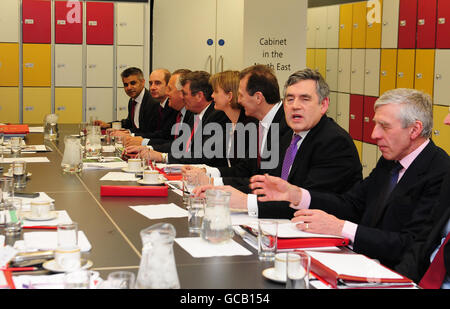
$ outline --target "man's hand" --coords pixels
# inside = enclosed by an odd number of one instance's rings
[[[96,120],[92,123],[96,126],[100,126],[102,129],[111,128],[111,124],[105,122],[100,120]]]
[[[342,236],[342,231],[345,221],[340,219],[321,210],[311,209],[302,209],[294,213],[294,217],[290,222],[297,223],[296,227],[301,230],[306,232],[339,236]]]
[[[301,199],[301,191],[299,187],[290,184],[286,181],[278,177],[271,176],[267,174],[263,175],[257,175],[250,178],[250,183],[249,187],[253,190],[253,194],[259,195],[258,200],[262,202],[269,201],[288,201],[297,206]]]
[[[124,143],[125,148],[126,147],[131,146],[137,146],[142,145],[143,138],[139,136],[134,137],[132,136],[126,136]]]
[[[139,157],[148,160],[158,162],[163,162],[163,158],[161,153],[150,149],[148,149],[147,148],[140,151],[139,152]]]
[[[247,194],[244,193],[230,186],[221,186],[205,185],[203,186],[199,186],[194,189],[193,192],[195,196],[204,197],[206,197],[205,192],[210,189],[215,190],[220,190],[224,191],[229,192],[231,193],[230,204],[230,208],[237,209],[243,209],[247,210]]]
[[[204,168],[200,168],[187,165],[183,166],[182,167],[182,174],[185,175],[192,175],[196,177],[199,185],[208,185],[213,183],[211,183],[211,179],[206,173],[206,169]]]
[[[129,136],[130,134],[129,130],[123,129],[119,129],[121,130],[114,130],[111,134],[111,136],[117,136],[115,137],[122,136]]]
[[[142,151],[147,149],[147,147],[145,146],[129,146],[125,148],[126,153],[138,153]]]

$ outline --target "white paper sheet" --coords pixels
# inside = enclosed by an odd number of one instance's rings
[[[58,215],[55,219],[42,221],[30,220],[23,219],[23,226],[55,226],[59,224],[67,224],[72,223],[72,221],[70,217],[67,212],[68,211],[62,210],[60,211],[56,211]]]
[[[43,133],[44,131],[44,127],[40,126],[36,126],[38,127],[29,127],[29,132],[32,133]]]
[[[11,163],[19,160],[24,161],[28,163],[48,163],[51,161],[46,157],[22,157],[18,158],[4,158],[2,163]]]
[[[40,196],[36,198],[32,198],[16,197],[22,200],[22,207],[24,211],[28,211],[30,210],[30,206],[32,201],[48,201],[52,203],[55,201],[54,199],[49,196],[44,192],[39,192]]]
[[[127,167],[127,162],[113,162],[99,163],[93,162],[91,163],[83,163],[83,169],[120,169],[126,167]]]
[[[23,234],[23,240],[25,248],[29,251],[36,250],[52,250],[56,249],[57,245],[57,232],[45,231],[47,232],[27,232]],[[89,241],[83,231],[78,231],[78,243],[80,247],[82,252],[90,251],[92,247]],[[22,244],[18,244],[19,249]],[[21,241],[17,241],[15,245],[15,248],[17,243]]]
[[[173,203],[168,204],[150,205],[129,206],[129,207],[148,218],[151,219],[176,218],[179,217],[188,217],[188,212],[184,209],[180,207]]]
[[[186,238],[176,238],[175,241],[186,251],[192,256],[196,258],[207,257],[222,256],[249,255],[253,255],[250,251],[233,240],[218,244],[212,244],[204,240],[200,237],[190,237]]]
[[[139,179],[137,178],[136,178],[134,173],[116,172],[109,172],[101,178],[99,179],[102,181],[136,181]]]

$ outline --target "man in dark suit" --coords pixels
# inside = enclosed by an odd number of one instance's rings
[[[292,220],[299,229],[309,232],[343,236],[349,238],[354,251],[378,260],[387,267],[394,267],[400,260],[406,249],[420,233],[439,195],[443,178],[450,167],[448,155],[430,140],[432,129],[432,102],[429,96],[419,91],[411,89],[397,89],[386,92],[375,102],[375,125],[372,135],[383,155],[370,175],[341,195],[305,190],[272,176],[256,176],[251,179],[254,194],[263,195],[258,198],[260,201],[283,200],[291,202],[291,207],[298,209]]]

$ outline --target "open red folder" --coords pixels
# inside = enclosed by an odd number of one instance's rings
[[[7,284],[5,285],[1,284],[0,287],[2,288],[6,288],[15,289],[14,280],[13,282],[12,276],[12,272],[10,271],[0,271],[1,272],[0,275],[1,275],[5,278],[1,278],[4,280],[0,280],[0,282]]]
[[[147,197],[164,197],[168,196],[168,185],[160,186],[129,186],[107,185],[102,185],[100,188],[100,196],[135,196],[140,197],[138,196]]]
[[[156,166],[156,170],[158,170],[167,180],[172,181],[181,180],[182,178],[182,174],[180,173],[167,173],[163,170],[165,169],[157,168]]]
[[[18,134],[27,134],[29,133],[29,129],[28,125],[0,125],[0,131],[3,131],[5,135],[11,134],[9,135]]]

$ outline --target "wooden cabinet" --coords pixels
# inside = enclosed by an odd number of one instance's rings
[[[330,49],[331,48],[339,48],[339,24],[340,6],[338,5],[333,5],[331,6],[327,6],[327,15],[326,22],[327,20],[326,39],[326,48]]]
[[[362,162],[361,160],[363,171],[363,178],[366,178],[370,173],[376,165],[376,164],[378,160],[378,147],[375,145],[370,144],[366,143],[362,143]]]
[[[316,70],[324,77],[322,78],[326,78],[326,74],[327,56],[327,50],[325,49],[316,49],[315,54],[315,70]]]
[[[344,129],[348,132],[349,132],[349,126],[350,104],[350,95],[345,93],[338,93],[337,98],[336,118],[336,122]]]
[[[365,96],[364,98],[363,117],[363,136],[362,138],[363,142],[372,144],[376,144],[376,141],[371,137],[374,127],[375,124],[373,120],[375,114],[374,109],[374,105],[378,97]]]
[[[341,49],[339,50],[338,61],[338,90],[339,92],[350,93],[351,69],[352,50],[350,49]]]
[[[448,39],[450,36],[450,2],[446,0],[438,0],[437,7],[437,15],[436,44],[436,48],[441,49],[450,49],[450,40]]]
[[[83,114],[82,105],[83,95],[82,88],[55,88],[55,113],[59,116],[58,121],[60,123],[77,123],[82,122],[82,118]]]
[[[133,67],[143,68],[144,60],[144,50],[142,46],[118,46],[117,49],[117,62],[116,60],[117,66],[117,87],[123,87],[122,79],[121,74],[126,68]],[[149,78],[145,77],[146,81]]]
[[[113,105],[113,88],[87,88],[86,120],[88,121],[95,120],[99,119],[108,122],[112,121],[114,116]]]
[[[338,93],[336,92],[330,92],[329,97],[329,105],[328,109],[326,113],[328,117],[333,118],[336,122],[337,112],[337,97]]]
[[[349,128],[349,132],[352,138],[356,140],[362,141],[363,135],[363,118],[364,100],[364,96],[351,94],[350,97],[350,109]]]
[[[365,48],[370,48],[379,49],[381,46],[381,31],[382,25],[381,20],[377,22],[377,13],[381,14],[384,1],[380,0],[379,1],[367,2],[366,14],[367,18],[366,29],[366,37]],[[381,19],[381,16],[378,17]]]

